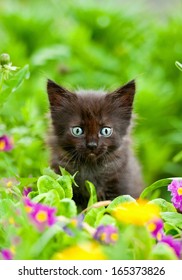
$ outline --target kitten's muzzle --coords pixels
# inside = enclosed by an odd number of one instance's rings
[[[87,148],[91,150],[92,151],[94,151],[97,147],[98,146],[96,142],[94,141],[90,142],[87,143]]]

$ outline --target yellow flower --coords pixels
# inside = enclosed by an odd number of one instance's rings
[[[75,245],[65,249],[63,251],[55,253],[53,256],[53,259],[56,260],[102,260],[106,259],[106,257],[102,252],[100,246],[95,242],[85,242],[87,243],[79,244]]]
[[[152,204],[146,203],[148,202],[143,200],[139,200],[136,202],[125,202],[116,207],[113,211],[112,214],[118,221],[128,224],[140,225],[144,225],[149,221],[154,218],[159,217],[160,210],[158,206]]]
[[[6,185],[9,189],[10,188],[13,186],[13,182],[12,181],[8,181]]]

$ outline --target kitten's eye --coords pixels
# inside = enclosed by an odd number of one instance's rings
[[[105,137],[110,137],[112,135],[113,129],[109,127],[104,127],[100,130],[100,134]]]
[[[83,135],[84,132],[82,128],[78,126],[77,127],[73,127],[70,129],[73,136],[78,137],[82,135]]]

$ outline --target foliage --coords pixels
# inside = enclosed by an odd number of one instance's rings
[[[104,87],[111,91],[131,79],[136,78],[137,82],[137,93],[134,107],[137,118],[134,133],[135,149],[141,163],[146,186],[161,178],[179,176],[181,169],[181,106],[181,74],[173,63],[181,57],[181,35],[182,20],[179,11],[174,9],[163,17],[159,17],[154,11],[148,12],[143,5],[138,2],[136,5],[124,4],[118,5],[113,1],[108,1],[103,5],[102,1],[68,1],[64,3],[50,0],[45,3],[38,1],[31,1],[31,5],[27,2],[9,0],[1,3],[0,16],[1,29],[0,33],[3,43],[0,47],[0,53],[10,53],[13,64],[19,67],[30,64],[31,78],[26,80],[22,87],[13,93],[1,109],[0,118],[0,135],[6,133],[14,138],[15,149],[6,155],[0,154],[0,172],[2,177],[15,176],[13,174],[39,176],[41,168],[47,167],[49,155],[45,142],[48,123],[47,117],[48,105],[46,93],[46,78],[51,78],[72,90],[77,87],[96,88]]]
[[[94,186],[90,185],[91,190],[88,208],[79,213],[74,201],[70,197],[72,190],[65,192],[64,185],[61,184],[62,180],[68,182],[67,186],[71,189],[69,182],[73,182],[73,177],[68,172],[58,175],[48,169],[46,169],[42,175],[30,183],[29,178],[24,178],[23,187],[20,179],[15,183],[6,182],[1,182],[0,195],[0,242],[1,258],[8,259],[131,259],[179,259],[182,250],[181,241],[178,241],[182,231],[182,214],[178,213],[172,204],[161,199],[148,201],[135,200],[131,197],[127,195],[120,196],[112,201],[94,202],[96,201]],[[162,225],[155,236],[149,229],[148,222],[153,224],[160,219]],[[162,187],[162,182],[156,183],[156,187]],[[30,190],[25,195],[25,190],[28,185]],[[165,242],[164,237],[168,240],[170,237],[170,242]],[[163,239],[159,239],[159,234],[163,235]],[[161,231],[164,226],[164,232]]]

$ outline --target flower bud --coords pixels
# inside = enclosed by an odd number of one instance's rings
[[[1,53],[0,60],[0,64],[3,66],[10,63],[10,58],[9,54],[3,53],[2,55]]]

